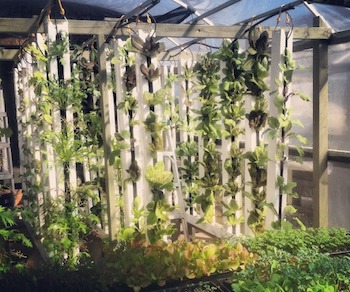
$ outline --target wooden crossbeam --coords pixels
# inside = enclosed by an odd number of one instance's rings
[[[157,37],[168,37],[181,38],[185,37],[192,38],[246,38],[246,35],[242,35],[247,26],[226,26],[222,25],[218,26],[202,25],[197,24],[193,25],[189,24],[176,24],[176,29],[174,29],[174,24],[169,24],[161,23],[156,25],[156,29]],[[118,19],[114,20],[95,21],[89,20],[69,20],[69,26],[70,34],[81,35],[93,35],[97,34],[108,35],[115,25]],[[0,32],[24,34],[29,33],[28,28],[32,26],[35,23],[36,19],[11,18],[0,18]],[[331,36],[331,30],[327,28],[317,27],[296,27],[293,29],[294,39],[316,39],[320,40],[329,39]],[[145,23],[130,23],[127,27],[125,26],[116,30],[116,36],[129,36],[130,32],[132,34],[131,30],[140,29],[146,31],[154,28],[154,25],[150,25]],[[271,37],[275,27],[264,27],[263,29],[268,31]],[[39,32],[43,32],[43,28],[39,27]],[[61,20],[57,20],[58,24]]]

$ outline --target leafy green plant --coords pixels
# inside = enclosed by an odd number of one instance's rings
[[[243,217],[236,218],[236,213],[240,208],[235,198],[238,193],[243,188],[237,180],[241,174],[241,165],[243,161],[242,151],[240,151],[238,141],[239,136],[244,132],[240,125],[244,118],[245,111],[243,98],[247,90],[245,82],[245,76],[246,72],[243,66],[245,61],[245,55],[239,53],[239,45],[237,40],[230,43],[224,40],[218,58],[226,63],[226,67],[222,70],[225,76],[220,85],[221,107],[221,112],[225,129],[223,136],[231,142],[230,157],[228,157],[224,163],[224,168],[230,177],[224,186],[224,196],[229,197],[229,203],[222,202],[226,210],[223,214],[231,225],[237,225],[244,221]]]
[[[16,228],[16,222],[17,212],[14,210],[0,206],[0,273],[6,272],[10,270],[15,266],[19,269],[21,265],[20,263],[22,254],[21,251],[10,250],[9,246],[9,242],[18,242],[22,244],[27,247],[32,247],[32,243],[23,233],[19,232]]]
[[[82,256],[87,256],[84,252],[84,238],[91,232],[97,228],[97,225],[100,221],[99,217],[89,212],[87,208],[82,208],[85,204],[83,199],[77,204],[76,200],[72,200],[68,202],[63,202],[59,199],[52,200],[47,204],[46,209],[44,229],[45,229],[43,242],[49,253],[51,259],[58,263],[67,263],[68,266],[73,267],[78,263]],[[93,199],[97,199],[94,192],[88,192],[87,189],[83,192],[87,196],[92,195]]]
[[[348,291],[349,287],[349,281],[345,280],[349,277],[349,258],[338,258],[330,257],[325,254],[321,254],[311,249],[309,250],[299,250],[295,256],[277,250],[274,255],[270,254],[262,257],[257,260],[254,265],[247,267],[246,271],[238,272],[235,276],[235,281],[232,286],[235,291]]]
[[[216,273],[235,270],[244,268],[247,263],[252,261],[254,257],[240,244],[231,244],[226,241],[221,241],[213,243],[206,243],[202,241],[189,242],[179,241],[168,243],[162,241],[158,241],[151,245],[146,242],[139,241],[132,244],[117,244],[114,249],[106,251],[106,260],[105,279],[110,282],[118,282],[125,283],[129,286],[134,288],[134,291],[139,291],[142,287],[146,287],[153,283],[156,283],[161,286],[165,285],[166,281],[198,278]]]
[[[314,228],[296,229],[292,229],[266,230],[265,232],[253,238],[246,239],[248,240],[243,243],[251,252],[259,252],[259,254],[267,252],[273,252],[275,248],[294,254],[300,250],[310,248],[314,248],[321,252],[327,252],[327,253],[340,251],[350,249],[350,236],[346,230],[341,228]]]
[[[150,133],[152,138],[152,142],[150,146],[150,149],[151,153],[155,153],[159,151],[163,150],[163,143],[164,145],[163,136],[163,132],[167,127],[162,121],[158,121],[158,117],[154,112],[150,111],[145,121],[144,120],[144,124],[146,128]]]
[[[195,198],[195,202],[199,204],[203,213],[202,217],[198,222],[213,222],[215,211],[214,203],[216,193],[222,189],[219,185],[220,169],[218,158],[220,154],[216,148],[215,141],[222,137],[222,131],[220,123],[221,115],[217,99],[217,95],[219,91],[219,62],[215,55],[211,53],[207,53],[196,64],[193,69],[198,80],[200,93],[198,99],[200,103],[200,109],[192,111],[198,116],[194,119],[197,123],[196,130],[203,140],[203,146],[204,154],[202,159],[199,163],[204,168],[204,175],[199,178],[198,186],[202,189],[201,193]]]
[[[247,220],[249,227],[256,233],[260,233],[264,231],[265,227],[265,208],[268,206],[266,202],[266,197],[267,165],[268,159],[267,150],[263,144],[256,147],[254,151],[249,151],[244,154],[244,156],[248,161],[248,170],[250,175],[251,193],[245,192],[245,196],[246,196],[252,201],[254,205],[254,209],[250,211],[250,214]]]
[[[213,222],[213,218],[215,214],[215,198],[216,192],[222,191],[222,187],[219,183],[220,179],[221,171],[219,160],[220,154],[216,147],[216,145],[213,141],[209,140],[205,147],[202,149],[204,150],[203,161],[198,163],[203,166],[204,170],[204,175],[197,184],[204,190],[202,194],[198,195],[195,199],[195,202],[199,204],[201,208],[204,213],[202,217],[198,222]]]
[[[248,170],[250,175],[251,193],[245,192],[245,196],[252,200],[253,204],[253,210],[250,210],[250,214],[247,220],[249,227],[256,233],[261,233],[264,229],[266,213],[265,209],[268,205],[266,204],[267,162],[267,152],[260,140],[261,136],[261,132],[265,126],[268,118],[267,108],[268,104],[264,94],[269,88],[265,81],[269,74],[270,60],[270,56],[268,50],[268,33],[265,31],[261,32],[254,26],[249,32],[248,40],[250,46],[247,50],[247,57],[243,67],[246,71],[245,75],[245,83],[247,87],[247,91],[253,98],[254,105],[250,112],[245,114],[249,123],[249,127],[256,132],[256,144],[255,149],[244,154],[244,158],[248,160]],[[246,183],[249,181],[247,177]]]
[[[252,252],[258,256],[256,260],[252,265],[248,265],[244,271],[237,272],[233,278],[233,290],[238,291],[348,291],[349,287],[349,260],[348,256],[342,257],[329,256],[334,252],[341,250],[348,250],[350,245],[350,237],[346,230],[334,228],[309,228],[307,229],[269,230],[257,236],[245,239],[243,243],[251,253]]]
[[[292,58],[291,54],[286,48],[282,56],[280,67],[282,74],[282,80],[274,80],[279,87],[281,93],[272,92],[272,94],[276,94],[274,105],[277,110],[277,117],[268,117],[268,123],[269,127],[267,130],[268,136],[270,140],[277,139],[277,151],[274,158],[270,158],[276,160],[279,165],[280,172],[277,178],[277,185],[279,189],[279,197],[280,203],[278,209],[276,211],[279,216],[277,224],[281,226],[283,218],[283,214],[287,215],[286,211],[291,210],[290,206],[283,210],[282,209],[282,196],[298,197],[298,195],[292,191],[297,184],[284,182],[284,166],[286,158],[285,153],[288,148],[287,143],[288,139],[296,138],[302,145],[307,145],[307,139],[297,134],[293,131],[293,126],[297,125],[302,126],[302,123],[298,120],[293,120],[291,116],[291,110],[287,102],[292,98],[299,96],[302,100],[306,101],[310,100],[304,95],[295,93],[290,91],[290,85],[292,81],[293,74],[296,68],[295,62]],[[302,164],[302,158],[304,154],[302,148],[297,144],[297,150],[299,154],[296,160]]]
[[[193,115],[191,114],[193,103],[191,100],[191,96],[196,86],[193,82],[195,75],[192,67],[186,65],[183,68],[183,75],[180,77],[183,81],[183,87],[182,89],[185,95],[185,102],[184,100],[185,108],[184,112],[185,114],[185,118],[177,122],[176,126],[178,131],[184,132],[186,136],[186,140],[181,142],[177,147],[176,152],[177,157],[181,159],[181,166],[179,167],[179,171],[182,181],[185,185],[184,189],[185,195],[185,200],[191,214],[193,214],[196,198],[199,194],[199,188],[198,184],[199,178],[198,145],[194,138],[194,134],[196,126]]]
[[[153,200],[147,204],[146,208],[148,212],[147,217],[147,238],[152,244],[166,235],[170,235],[174,233],[173,223],[169,222],[169,212],[173,211],[176,208],[174,206],[170,205],[165,195],[165,191],[172,191],[174,187],[173,184],[173,176],[172,172],[165,170],[164,162],[158,162],[153,166],[148,166],[146,170],[145,175],[147,181],[150,185],[153,196]]]
[[[28,152],[30,164],[25,166],[29,169],[26,175],[26,199],[29,200],[32,213],[26,216],[36,229],[36,233],[40,236],[54,261],[61,263],[67,261],[70,266],[74,266],[78,260],[77,254],[79,250],[84,254],[84,237],[96,228],[98,223],[102,222],[103,214],[101,214],[103,208],[98,193],[103,197],[104,189],[103,183],[97,175],[102,175],[99,164],[86,161],[93,155],[95,159],[104,156],[101,149],[102,143],[102,126],[100,116],[100,111],[96,103],[100,95],[96,78],[91,77],[96,67],[96,56],[93,45],[89,48],[75,47],[71,55],[74,64],[71,78],[63,80],[59,71],[58,76],[43,73],[44,68],[48,66],[51,61],[58,58],[63,66],[63,55],[69,51],[69,38],[63,35],[58,35],[55,41],[47,43],[41,47],[28,46],[27,50],[32,54],[34,61],[40,63],[29,82],[30,86],[34,87],[36,108],[28,120],[21,125],[26,129],[26,123],[31,123],[34,128],[33,132],[42,149],[41,156],[41,162],[34,158],[34,153],[30,153],[28,148],[23,150]],[[63,185],[60,190],[48,190],[44,184],[48,177],[48,163],[53,163],[52,159],[48,161],[49,153],[48,149],[52,149],[55,159],[54,164],[63,170],[63,175],[57,179],[63,180]],[[92,171],[96,171],[97,176],[95,181],[81,183],[79,179],[75,186],[71,185],[69,179],[71,170],[70,166],[72,162],[79,166],[84,163]],[[38,193],[43,193],[45,197],[44,204],[39,205],[37,198]],[[44,227],[38,225],[39,208],[44,220]],[[63,194],[56,200],[53,194],[57,192]],[[69,114],[73,117],[70,121],[65,120]],[[53,131],[53,123],[60,131]],[[58,112],[58,116],[54,121],[53,114]],[[90,201],[95,204],[92,209],[88,202]],[[26,97],[23,98],[25,108]],[[89,54],[89,61],[85,58]]]

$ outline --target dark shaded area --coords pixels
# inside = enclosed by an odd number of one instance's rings
[[[5,102],[5,110],[8,116],[9,126],[12,130],[13,134],[10,139],[11,147],[12,152],[13,166],[17,167],[20,165],[19,160],[18,134],[17,120],[16,111],[15,97],[14,80],[14,70],[12,61],[2,61],[0,64],[0,78],[2,81],[3,94]]]

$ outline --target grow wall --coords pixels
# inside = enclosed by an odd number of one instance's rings
[[[226,42],[220,52],[195,57],[182,54],[170,60],[164,60],[162,43],[156,42],[154,32],[130,32],[129,40],[111,39],[107,41],[101,34],[78,47],[69,46],[68,21],[57,24],[47,21],[45,35],[37,34],[31,46],[25,50],[16,68],[17,100],[17,112],[20,123],[21,171],[23,187],[26,193],[26,204],[33,214],[27,218],[40,236],[46,237],[50,234],[70,244],[83,234],[100,227],[112,237],[143,233],[150,241],[172,235],[174,227],[170,220],[181,219],[183,232],[188,240],[187,226],[191,226],[217,237],[243,233],[260,232],[278,219],[281,225],[287,211],[285,196],[292,194],[293,183],[287,182],[288,143],[289,135],[298,138],[290,131],[294,122],[289,118],[288,98],[295,95],[289,87],[295,66],[287,49],[293,39],[282,31],[276,31],[272,44],[272,60],[270,60],[268,37],[253,30],[248,51],[242,55],[236,43]],[[59,209],[68,219],[64,229],[59,219]],[[77,225],[81,232],[77,234],[68,232]],[[70,233],[67,238],[61,236],[66,232]],[[266,84],[267,76],[271,85]]]

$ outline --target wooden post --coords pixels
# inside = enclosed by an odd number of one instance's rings
[[[313,223],[314,227],[328,226],[328,176],[327,172],[328,136],[328,46],[326,42],[320,40],[315,42],[313,50],[313,182],[314,186],[313,203]],[[324,25],[319,17],[314,19],[314,26],[323,27]]]
[[[114,105],[110,103],[110,99],[108,90],[107,77],[106,55],[105,48],[105,39],[104,35],[98,34],[98,48],[100,72],[99,71],[100,77],[101,105],[102,112],[103,126],[103,140],[104,158],[105,180],[105,188],[107,200],[107,205],[108,227],[109,238],[112,240],[116,238],[117,228],[117,206],[116,197],[114,194],[114,172],[113,165],[109,165],[109,158],[111,154],[111,142],[113,133],[111,124],[114,123],[115,126],[114,115]]]

